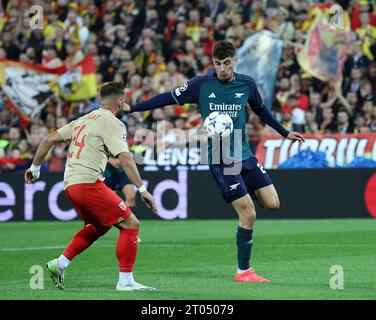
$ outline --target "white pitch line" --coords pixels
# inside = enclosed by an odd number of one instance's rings
[[[257,242],[256,246],[259,247],[309,247],[307,246],[322,247],[366,247],[371,245],[370,243],[364,244],[321,244],[317,243],[297,244],[258,244]],[[190,247],[194,246],[207,247],[235,247],[235,244],[204,244],[206,243],[198,244],[192,244],[174,243],[168,244],[142,243],[141,246],[166,247]],[[64,249],[67,245],[56,245],[54,246],[49,246],[27,247],[4,248],[0,248],[0,252],[32,251],[45,250]],[[113,245],[94,245],[95,247],[100,248],[115,248],[116,244],[115,242]]]
[[[26,251],[43,250],[60,249],[67,247],[63,245],[59,245],[57,246],[49,246],[31,247],[25,247],[7,248],[0,248],[0,252],[4,252],[21,251]]]

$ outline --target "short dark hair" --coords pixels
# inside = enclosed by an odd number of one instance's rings
[[[100,86],[99,93],[100,98],[107,98],[112,96],[115,98],[118,96],[122,96],[124,93],[124,83],[119,81],[110,81],[112,82],[107,82]]]
[[[216,59],[222,60],[228,57],[234,57],[235,55],[235,48],[232,42],[225,40],[220,40],[213,46],[212,57]]]

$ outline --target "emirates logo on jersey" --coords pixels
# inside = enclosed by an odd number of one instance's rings
[[[119,209],[123,209],[121,210],[126,211],[127,209],[127,207],[125,203],[123,202],[125,201],[121,201],[118,206],[121,208]]]

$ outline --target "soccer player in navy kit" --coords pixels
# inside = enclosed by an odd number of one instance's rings
[[[280,204],[277,192],[270,178],[251,151],[246,136],[246,109],[248,103],[252,110],[266,123],[273,128],[280,134],[290,140],[304,142],[303,136],[296,132],[288,131],[282,127],[264,105],[259,93],[255,82],[251,77],[235,73],[234,68],[237,61],[233,44],[228,41],[218,41],[213,48],[212,58],[215,69],[215,73],[195,77],[186,83],[171,92],[160,94],[146,101],[132,105],[126,111],[132,112],[149,110],[160,107],[177,104],[182,105],[186,103],[197,103],[203,120],[213,111],[225,112],[231,116],[234,124],[234,130],[230,138],[230,158],[234,162],[230,164],[222,158],[217,162],[213,153],[215,148],[212,139],[209,139],[208,148],[209,167],[211,172],[222,192],[222,196],[227,203],[231,203],[239,215],[239,226],[237,232],[237,248],[238,268],[234,280],[241,282],[269,282],[269,280],[257,275],[250,265],[250,260],[252,245],[253,226],[256,218],[255,206],[250,195],[255,196],[260,205],[266,209],[272,211],[279,209]],[[233,140],[235,131],[240,132],[242,139],[240,152],[236,153]],[[236,172],[225,170],[235,168],[237,164],[240,169]]]

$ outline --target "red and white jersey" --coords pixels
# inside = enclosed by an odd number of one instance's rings
[[[59,129],[58,132],[65,141],[70,143],[64,177],[64,189],[71,185],[82,183],[95,183],[97,179],[104,180],[103,174],[107,163],[110,156],[115,157],[123,152],[129,152],[127,141],[127,133],[125,125],[108,110],[103,108],[99,108]]]

